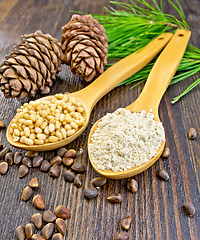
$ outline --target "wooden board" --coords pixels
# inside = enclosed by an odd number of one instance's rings
[[[170,148],[171,152],[169,159],[157,161],[151,168],[135,177],[139,186],[138,193],[132,194],[126,190],[126,180],[111,180],[100,190],[97,198],[89,201],[83,198],[84,187],[91,186],[90,180],[97,176],[88,161],[87,146],[87,138],[91,127],[94,122],[108,112],[112,112],[119,107],[124,107],[133,102],[140,93],[142,86],[131,90],[131,85],[116,88],[101,99],[95,107],[88,127],[80,137],[66,148],[73,148],[80,152],[77,159],[84,163],[87,169],[84,175],[83,187],[78,189],[71,183],[66,183],[62,175],[57,179],[53,179],[47,174],[42,173],[37,169],[31,169],[29,174],[24,179],[19,179],[17,166],[10,167],[9,172],[4,176],[0,176],[0,240],[14,240],[14,230],[18,225],[30,222],[31,215],[39,211],[33,207],[31,201],[25,202],[21,200],[22,191],[32,177],[37,177],[40,185],[38,192],[44,197],[47,209],[54,210],[55,206],[61,204],[65,205],[70,209],[71,217],[67,222],[68,231],[66,240],[111,240],[121,231],[120,222],[123,217],[131,216],[132,222],[129,232],[131,240],[142,240],[146,239],[153,240],[196,240],[200,239],[200,154],[199,135],[195,141],[189,140],[187,134],[190,127],[196,128],[200,136],[199,112],[200,100],[200,87],[198,86],[189,94],[173,106],[170,102],[173,97],[178,95],[199,76],[195,76],[188,80],[169,87],[160,105],[160,115],[166,131],[166,145]],[[55,1],[47,0],[39,1],[1,0],[0,5],[0,62],[3,62],[4,56],[12,51],[12,46],[19,42],[21,34],[33,32],[40,28],[44,33],[48,32],[60,40],[61,36],[61,28],[70,18],[72,14],[68,10],[96,13],[103,13],[103,7],[109,5],[109,0],[91,0]],[[191,43],[200,47],[199,40],[200,36],[199,17],[200,1],[196,0],[185,0],[181,2],[192,30]],[[79,90],[87,85],[78,77],[73,75],[68,67],[64,67],[52,89],[52,93]],[[15,99],[5,99],[2,93],[0,93],[0,119],[8,125],[15,113],[17,108],[30,99],[30,97],[20,102]],[[189,218],[182,209],[182,204],[187,201],[192,202],[196,209],[195,217]],[[112,204],[107,201],[107,196],[120,192],[124,197],[121,204]],[[170,180],[166,182],[156,179],[156,171],[162,168],[170,174]],[[5,146],[9,146],[5,136],[6,130],[1,130],[0,135],[0,141]],[[40,154],[49,161],[56,154],[56,150]],[[37,98],[42,97],[38,93]],[[168,12],[173,13],[171,8]],[[17,150],[12,148],[13,152]]]

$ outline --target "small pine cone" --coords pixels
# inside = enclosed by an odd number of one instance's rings
[[[61,45],[64,55],[63,62],[71,66],[71,71],[77,75],[82,76],[84,80],[89,82],[95,77],[101,74],[104,70],[104,68],[107,63],[107,57],[108,47],[107,38],[104,27],[95,19],[90,15],[86,15],[82,16],[74,14],[71,19],[66,25],[62,27],[63,33],[61,40]]]
[[[5,57],[5,61],[3,63],[0,67],[0,88],[4,94],[7,98],[12,97],[16,97],[20,100],[28,95],[34,97],[38,89],[41,94],[46,94],[50,92],[50,88],[52,85],[55,78],[56,73],[61,70],[62,51],[60,46],[55,38],[48,34],[44,34],[39,30],[32,34],[23,35],[21,38],[21,42],[16,46],[14,46],[13,51],[10,55]]]

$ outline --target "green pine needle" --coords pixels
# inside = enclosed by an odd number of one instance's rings
[[[117,10],[111,7],[105,9],[105,15],[93,15],[104,27],[106,30],[106,34],[108,38],[109,47],[108,48],[108,59],[121,59],[143,47],[162,33],[169,31],[173,32],[179,28],[189,29],[188,25],[185,18],[183,10],[178,0],[170,1],[172,0],[166,0],[176,12],[178,17],[165,13],[163,9],[163,1],[152,0],[153,4],[151,5],[145,0],[130,0],[130,3],[126,3],[111,1],[110,3],[122,8],[124,10]],[[200,49],[188,44],[187,49],[176,73],[170,84],[175,84],[199,72],[200,70]],[[146,80],[155,60],[154,60],[141,70],[130,78],[119,85],[127,84],[126,85],[137,82],[132,88]],[[178,101],[182,97],[188,93],[200,83],[200,79],[198,79],[193,83],[181,94],[173,99],[172,104]]]

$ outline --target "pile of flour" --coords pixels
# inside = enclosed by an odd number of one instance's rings
[[[162,123],[154,120],[154,116],[152,113],[148,113],[144,110],[139,113],[133,113],[130,111],[123,108],[118,108],[115,112],[106,114],[97,125],[97,128],[91,138],[91,142],[88,146],[89,154],[93,161],[97,166],[99,170],[111,170],[115,172],[119,171],[123,171],[142,164],[146,162],[155,156],[163,141],[165,141],[165,136],[164,129]]]

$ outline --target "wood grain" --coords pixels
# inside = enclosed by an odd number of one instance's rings
[[[87,140],[91,126],[98,119],[108,112],[112,112],[119,107],[124,107],[133,102],[140,93],[142,85],[131,91],[131,85],[119,87],[110,92],[98,102],[92,113],[89,126],[80,137],[66,147],[73,148],[80,152],[77,159],[85,164],[86,170],[82,188],[78,189],[71,183],[65,182],[62,175],[57,179],[51,178],[48,174],[42,173],[37,169],[31,169],[29,174],[24,179],[19,179],[17,166],[10,167],[8,173],[4,176],[0,176],[0,240],[14,240],[14,230],[18,225],[30,222],[31,215],[39,211],[33,207],[31,201],[24,202],[20,199],[22,191],[32,177],[38,177],[40,187],[36,192],[42,194],[45,200],[46,208],[53,210],[59,204],[67,205],[71,212],[71,218],[67,220],[67,240],[109,240],[114,239],[115,235],[121,231],[120,220],[129,215],[133,219],[129,232],[131,240],[200,240],[200,151],[199,136],[192,142],[187,135],[190,126],[196,128],[199,135],[200,131],[199,119],[200,93],[200,87],[198,86],[175,105],[171,105],[170,100],[181,92],[199,76],[196,76],[168,88],[160,104],[160,116],[166,130],[166,145],[170,148],[171,152],[169,159],[157,161],[151,168],[134,177],[140,187],[135,195],[128,192],[126,186],[127,180],[108,180],[107,184],[99,190],[98,198],[89,201],[83,198],[84,187],[91,187],[91,180],[97,175],[92,168],[88,161],[87,148]],[[50,0],[34,1],[12,0],[2,1],[0,3],[0,62],[4,60],[5,55],[12,51],[12,46],[19,42],[21,34],[33,32],[40,28],[43,32],[48,32],[60,40],[61,36],[61,27],[71,18],[70,10],[95,13],[103,13],[103,7],[109,5],[109,1],[87,0],[83,1],[79,0],[60,0],[56,1]],[[200,2],[196,0],[185,0],[181,2],[192,31],[191,43],[199,47],[200,30],[199,26],[200,18]],[[63,66],[62,72],[57,76],[57,80],[52,90],[52,94],[67,91],[73,92],[87,86],[79,77],[73,75],[67,67]],[[17,108],[31,99],[29,97],[20,102],[14,99],[5,99],[2,93],[0,93],[0,119],[8,125],[15,114]],[[192,202],[196,209],[195,217],[189,218],[182,209],[182,204],[187,201]],[[107,202],[106,197],[119,191],[124,197],[122,204],[112,204]],[[161,181],[156,178],[156,171],[162,168],[169,173],[170,179],[166,182]],[[0,141],[5,146],[9,146],[13,152],[17,150],[7,144],[5,134],[7,130],[0,130]],[[56,155],[56,151],[40,153],[45,159],[49,160]],[[168,5],[165,0],[166,7],[170,13],[174,13]],[[38,93],[37,98],[41,97]]]

